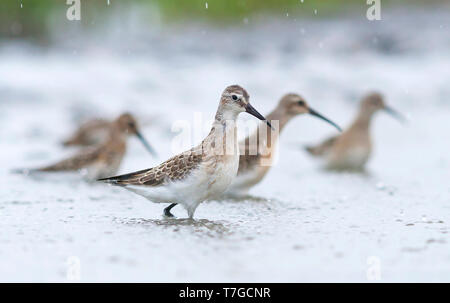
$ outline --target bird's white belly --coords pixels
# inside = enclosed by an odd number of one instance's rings
[[[265,175],[265,172],[263,168],[259,166],[246,172],[238,175],[232,182],[228,189],[227,188],[226,194],[232,196],[237,195],[237,196],[246,194],[249,190],[252,187],[263,179]]]
[[[232,158],[228,161],[218,163],[213,176],[209,178],[207,192],[207,196],[205,199],[217,198],[218,197],[225,192],[232,182],[236,177],[239,165],[239,156]]]
[[[364,165],[367,161],[369,157],[369,149],[365,147],[357,147],[350,150],[349,151],[347,157],[348,164],[354,167],[360,167]]]
[[[177,203],[182,205],[187,209],[195,209],[199,204],[205,200],[219,196],[224,192],[231,183],[237,173],[240,158],[236,157],[237,160],[233,159],[231,161],[217,162],[212,170],[207,163],[203,163],[187,177],[182,180],[168,183],[161,186],[134,186],[132,185],[126,186],[127,189],[147,198],[151,201],[157,203]]]
[[[364,146],[355,146],[355,147],[348,149],[345,154],[340,157],[332,157],[329,163],[330,167],[340,168],[345,169],[359,169],[363,167],[369,159],[370,153],[370,149]]]

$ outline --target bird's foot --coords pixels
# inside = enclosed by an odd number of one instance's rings
[[[164,213],[164,217],[169,218],[175,218],[175,216],[169,211],[171,210],[166,210],[165,208]]]
[[[172,204],[165,208],[164,211],[164,216],[167,218],[175,218],[175,216],[171,213],[171,209],[178,204],[174,203],[172,203]]]

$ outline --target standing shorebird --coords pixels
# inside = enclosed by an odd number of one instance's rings
[[[233,85],[226,88],[222,94],[216,115],[209,135],[197,146],[185,152],[173,157],[156,167],[114,177],[98,180],[116,185],[120,185],[131,191],[143,196],[154,203],[172,203],[164,210],[164,214],[169,217],[173,217],[170,211],[175,205],[180,204],[187,210],[188,216],[192,219],[195,211],[199,204],[208,199],[220,196],[228,187],[237,174],[239,162],[239,151],[237,137],[236,119],[241,112],[246,112],[264,121],[270,126],[269,122],[250,105],[248,92],[238,85]]]
[[[311,155],[326,158],[326,168],[333,170],[339,170],[362,171],[365,165],[369,159],[372,151],[372,146],[370,134],[370,125],[374,114],[380,110],[384,110],[391,115],[401,121],[406,120],[398,113],[386,105],[381,94],[377,93],[371,93],[364,98],[361,103],[359,112],[356,118],[349,128],[340,135],[328,139],[316,146],[307,146],[306,149]]]
[[[296,94],[286,94],[279,102],[277,106],[267,117],[274,127],[273,132],[264,124],[259,124],[257,130],[250,136],[240,142],[240,157],[238,174],[236,179],[232,183],[227,191],[228,194],[241,196],[246,194],[250,188],[259,183],[267,174],[273,163],[277,149],[280,133],[291,119],[299,115],[307,113],[326,121],[335,127],[340,131],[340,127],[311,108],[302,97]]]
[[[136,135],[138,138],[151,153],[155,155],[153,148],[147,142],[138,130],[137,122],[132,115],[125,113],[111,123],[108,129],[108,139],[101,145],[94,147],[87,148],[75,155],[69,158],[48,166],[40,168],[28,170],[19,170],[16,172],[60,172],[79,171],[86,172],[87,179],[92,180],[109,176],[116,173],[125,154],[126,150],[126,140],[129,135]]]

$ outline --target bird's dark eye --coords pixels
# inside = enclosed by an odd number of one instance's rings
[[[239,100],[238,99],[238,96],[236,95],[232,95],[232,99],[235,101]]]
[[[298,104],[300,106],[305,106],[305,102],[303,101],[299,101]]]

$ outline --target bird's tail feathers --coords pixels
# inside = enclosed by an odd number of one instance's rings
[[[12,174],[18,174],[27,175],[31,172],[35,170],[31,169],[21,168],[17,168],[15,169],[11,169],[10,172]]]
[[[316,146],[304,146],[304,149],[310,154],[317,157],[323,155],[323,150]]]

